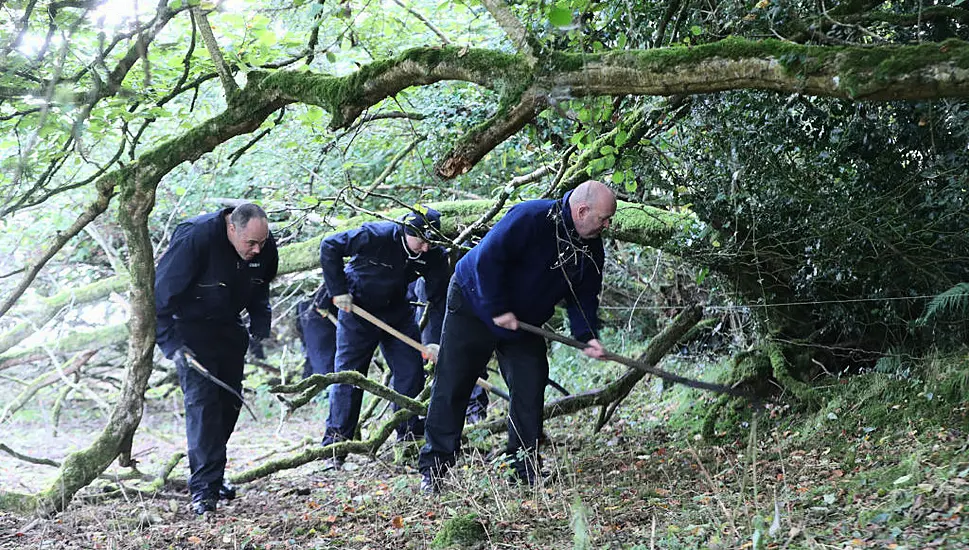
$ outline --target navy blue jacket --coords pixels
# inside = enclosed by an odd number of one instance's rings
[[[180,332],[180,326],[192,331],[205,330],[206,325],[214,327],[226,323],[240,324],[240,311],[247,309],[250,319],[249,331],[255,338],[269,337],[271,320],[271,307],[269,301],[269,287],[278,270],[278,252],[271,233],[259,254],[247,262],[240,257],[228,239],[225,215],[233,210],[229,208],[219,212],[207,214],[186,220],[177,226],[168,249],[157,264],[155,282],[155,301],[157,321],[157,343],[168,358],[186,342]]]
[[[582,241],[576,233],[568,200],[570,192],[562,200],[530,200],[515,205],[457,264],[454,278],[474,311],[499,337],[512,338],[516,333],[494,325],[491,319],[507,312],[513,312],[519,320],[541,327],[553,314],[555,305],[565,300],[573,336],[584,342],[597,337],[598,327],[597,314],[604,262],[604,251],[601,237]]]
[[[320,259],[327,291],[331,297],[349,293],[362,308],[377,310],[399,306],[409,307],[407,299],[408,284],[421,276],[425,277],[428,301],[433,308],[443,307],[448,279],[448,267],[445,251],[438,246],[416,257],[411,257],[405,249],[404,232],[399,224],[392,222],[368,222],[359,228],[331,235],[321,242]],[[349,258],[349,262],[344,265],[344,258]]]

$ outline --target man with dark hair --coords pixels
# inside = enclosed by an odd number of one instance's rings
[[[608,226],[617,206],[614,193],[601,182],[589,180],[558,200],[529,200],[515,206],[489,231],[482,241],[458,262],[448,292],[441,347],[425,427],[425,443],[419,459],[422,492],[438,492],[441,478],[454,463],[463,427],[465,409],[475,381],[493,353],[497,353],[500,370],[508,386],[511,399],[506,452],[519,478],[532,485],[541,469],[537,465],[538,440],[542,432],[544,394],[549,371],[544,338],[517,330],[519,320],[539,326],[549,320],[557,303],[565,300],[574,337],[588,344],[584,354],[599,359],[606,353],[596,336],[598,328],[597,313],[605,253],[600,235]]]
[[[393,374],[393,387],[397,392],[410,397],[417,396],[424,384],[423,360],[420,353],[352,312],[354,303],[416,341],[420,338],[411,307],[407,299],[408,283],[422,276],[426,280],[429,308],[442,308],[449,271],[444,250],[430,244],[432,232],[440,230],[440,213],[429,208],[424,212],[414,212],[399,222],[369,222],[358,228],[329,236],[321,242],[320,259],[326,286],[334,305],[339,308],[336,341],[335,372],[353,370],[365,374],[378,344]],[[330,387],[329,411],[323,445],[353,438],[359,417],[363,391],[350,385],[338,384]],[[417,417],[397,427],[398,438],[419,438],[422,432]],[[334,456],[338,463],[343,457]]]
[[[219,497],[229,500],[235,497],[235,489],[225,481],[226,446],[235,426],[241,407],[239,399],[200,373],[201,368],[241,394],[244,360],[250,341],[269,337],[271,320],[269,286],[278,269],[278,252],[269,228],[266,212],[252,203],[188,219],[177,226],[168,249],[157,264],[155,284],[155,301],[157,320],[157,342],[166,357],[174,361],[184,395],[190,476],[189,481],[193,511],[198,515],[215,511]],[[240,314],[245,308],[250,320],[247,333]]]

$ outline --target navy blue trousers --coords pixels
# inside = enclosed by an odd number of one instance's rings
[[[227,459],[226,450],[228,441],[234,430],[242,405],[236,397],[190,368],[178,368],[178,375],[184,396],[186,431],[190,473],[188,485],[191,495],[216,498],[223,481]],[[198,361],[214,376],[241,393],[244,361],[249,338],[244,326],[234,324],[215,328],[201,324],[177,326]]]
[[[319,314],[312,302],[307,301],[298,305],[299,312],[298,317],[302,335],[305,355],[307,363],[304,367],[303,377],[307,377],[313,374],[328,374],[334,372],[336,349],[336,326],[329,320]]]
[[[513,465],[521,476],[532,479],[535,473],[533,461],[524,458],[537,450],[539,437],[542,431],[544,396],[549,371],[545,339],[526,333],[515,339],[499,339],[492,331],[465,303],[461,288],[452,281],[448,293],[439,360],[436,367],[428,413],[425,423],[425,444],[421,450],[419,468],[421,472],[442,475],[453,464],[460,447],[465,414],[476,379],[485,368],[493,353],[497,354],[500,371],[508,386],[511,398],[506,453],[513,458]]]
[[[366,375],[374,352],[379,345],[393,375],[393,389],[399,393],[411,397],[416,397],[423,388],[425,378],[421,353],[357,315],[340,310],[336,335],[335,372],[354,370]],[[330,440],[352,439],[359,419],[363,395],[363,391],[351,385],[337,384],[330,387],[328,416],[324,444]],[[416,341],[420,338],[410,305],[404,302],[399,305],[369,312]],[[413,417],[408,421],[397,427],[398,437],[419,436],[419,418]]]
[[[475,385],[473,389],[466,413],[467,417],[476,421],[486,418],[489,399],[487,390],[479,386]],[[438,315],[430,314],[426,320],[426,324],[421,332],[422,342],[427,343],[440,343],[443,323],[443,314]],[[421,303],[426,303],[427,299],[423,279],[419,279],[412,284],[414,298]],[[415,319],[419,327],[426,308],[420,305],[414,308]],[[487,379],[489,373],[483,368],[478,377]]]

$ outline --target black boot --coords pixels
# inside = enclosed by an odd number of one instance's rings
[[[420,487],[420,494],[431,495],[440,493],[442,482],[441,478],[429,472],[423,472]]]
[[[209,512],[215,512],[217,508],[217,499],[208,494],[198,494],[193,496],[191,506],[192,511],[197,515],[201,516]]]
[[[219,490],[219,500],[225,500],[230,501],[235,499],[237,495],[237,490],[235,486],[228,481],[224,480]]]

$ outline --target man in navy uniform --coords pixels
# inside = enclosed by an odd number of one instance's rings
[[[558,200],[529,200],[515,206],[490,230],[483,240],[458,262],[448,292],[442,340],[425,428],[425,444],[420,454],[421,490],[429,493],[439,491],[441,478],[454,463],[464,423],[464,412],[476,379],[492,355],[496,351],[500,370],[508,386],[511,399],[506,452],[518,477],[532,485],[540,471],[537,462],[538,439],[542,432],[544,394],[549,374],[544,338],[517,330],[519,320],[540,326],[553,315],[556,304],[565,301],[574,338],[589,344],[583,353],[597,359],[606,353],[597,338],[599,293],[601,289],[604,251],[600,233],[608,227],[617,205],[613,191],[599,181],[589,180]]]
[[[166,357],[174,361],[184,395],[190,476],[189,481],[193,511],[199,515],[215,511],[218,498],[233,499],[236,491],[225,481],[226,447],[242,408],[239,399],[195,370],[190,362],[195,361],[211,374],[241,394],[245,354],[251,344],[269,336],[271,320],[269,288],[278,268],[278,252],[269,228],[267,215],[258,205],[247,204],[190,219],[177,225],[168,250],[158,263],[155,281],[155,301],[157,320],[157,342]],[[248,332],[240,314],[244,308],[249,314]]]
[[[424,386],[423,358],[419,352],[352,312],[354,303],[414,340],[420,339],[412,308],[407,299],[408,284],[419,277],[426,279],[429,306],[432,310],[443,307],[449,271],[444,249],[430,245],[432,232],[440,230],[440,213],[428,207],[424,213],[414,212],[399,222],[368,222],[358,228],[329,236],[321,242],[320,259],[326,286],[334,305],[339,308],[336,335],[335,372],[354,370],[366,375],[374,350],[379,346],[393,374],[393,389],[404,396],[416,397]],[[346,384],[338,384],[330,387],[329,411],[323,445],[351,439],[355,433],[362,402],[362,390]],[[422,430],[418,418],[414,417],[397,427],[398,439],[419,438]],[[335,456],[339,463],[343,457]]]

